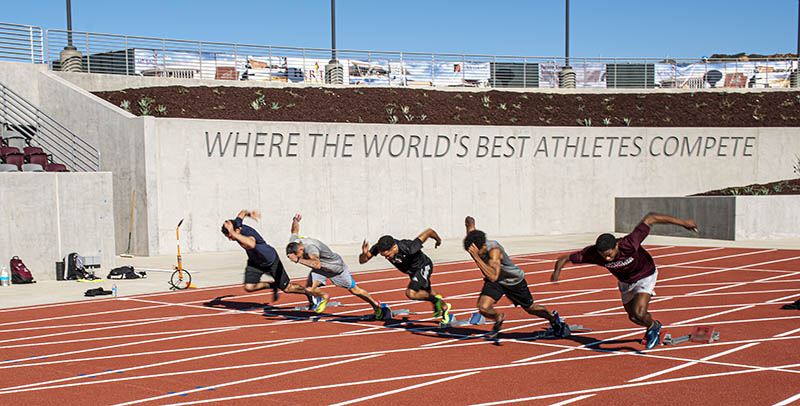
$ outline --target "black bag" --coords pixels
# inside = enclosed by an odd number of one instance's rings
[[[85,269],[84,265],[85,261],[83,257],[76,253],[69,253],[64,259],[63,273],[61,278],[56,277],[59,280],[68,280],[85,279],[92,275]]]
[[[107,279],[133,279],[146,278],[146,272],[135,272],[133,266],[124,266],[120,267],[114,268],[108,273]]]

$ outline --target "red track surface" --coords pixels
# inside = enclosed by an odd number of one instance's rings
[[[629,321],[622,308],[614,277],[598,266],[575,266],[565,269],[561,283],[548,283],[556,253],[517,256],[513,259],[524,269],[535,300],[560,313],[567,322],[594,329],[565,339],[530,339],[547,324],[511,306],[505,298],[498,304],[507,315],[498,345],[481,337],[491,326],[485,325],[438,330],[430,316],[430,303],[408,301],[403,294],[408,278],[394,269],[355,274],[358,284],[395,309],[411,309],[408,320],[360,321],[344,317],[371,313],[370,307],[340,288],[328,288],[334,300],[344,303],[317,320],[316,314],[291,309],[306,302],[303,296],[283,294],[274,308],[264,308],[272,293],[244,294],[240,287],[224,287],[4,310],[0,319],[0,404],[188,404],[201,403],[252,404],[509,404],[640,404],[768,404],[800,402],[800,311],[779,309],[800,296],[800,251],[784,250],[650,246],[659,269],[659,280],[650,311],[674,337],[688,334],[697,325],[715,325],[722,339],[712,344],[685,343],[646,351],[639,342],[644,330]],[[471,261],[436,264],[432,286],[453,304],[454,312],[461,320],[473,313],[482,278]],[[208,301],[231,294],[212,306]]]

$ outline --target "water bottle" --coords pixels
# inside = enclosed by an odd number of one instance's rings
[[[116,284],[113,284],[112,287],[113,297],[117,297],[117,288]]]
[[[9,286],[10,284],[10,276],[6,266],[2,266],[2,268],[0,271],[0,286]]]

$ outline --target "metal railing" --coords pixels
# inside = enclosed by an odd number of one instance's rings
[[[52,155],[54,162],[62,163],[71,171],[88,171],[95,172],[100,170],[100,152],[94,147],[22,97],[0,82],[0,136],[7,137],[10,132],[24,137],[29,145],[42,147],[47,153]]]
[[[6,23],[0,22],[0,60],[14,61],[36,63],[44,63],[44,42],[41,28],[34,26]]]

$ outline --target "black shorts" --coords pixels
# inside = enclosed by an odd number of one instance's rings
[[[409,275],[410,281],[407,288],[414,291],[418,291],[422,290],[430,292],[431,290],[430,276],[431,276],[433,267],[432,263],[428,263],[421,268],[417,270],[412,274]]]
[[[480,294],[493,298],[497,302],[504,294],[510,299],[515,306],[519,306],[524,308],[528,308],[534,304],[533,298],[528,288],[526,280],[524,278],[522,281],[515,285],[509,287],[500,284],[496,282],[492,282],[488,280],[484,280],[484,284]]]
[[[267,274],[273,278],[277,284],[277,287],[282,290],[285,290],[289,283],[290,279],[283,266],[280,260],[277,257],[274,263],[267,267],[254,266],[249,264],[248,265],[245,270],[244,281],[245,284],[255,284],[259,283],[263,274]]]

